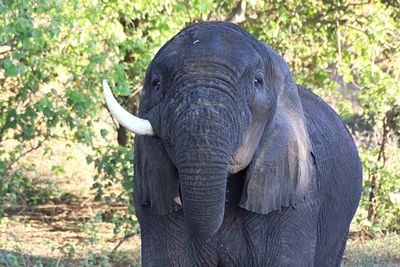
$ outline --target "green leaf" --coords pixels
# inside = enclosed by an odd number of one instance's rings
[[[0,173],[4,172],[6,169],[8,165],[9,164],[5,161],[0,160]]]
[[[93,156],[92,155],[88,155],[86,158],[86,160],[87,164],[91,164],[93,161]]]
[[[101,129],[101,131],[100,132],[102,137],[104,138],[108,135],[108,131],[105,129]]]
[[[9,58],[5,58],[7,59],[4,59],[3,64],[5,71],[5,73],[7,77],[11,77],[16,76],[17,72],[17,68],[16,67]]]
[[[51,167],[51,171],[55,173],[56,174],[60,174],[65,172],[63,167],[59,165],[54,165]]]

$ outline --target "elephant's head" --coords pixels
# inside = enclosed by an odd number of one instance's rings
[[[225,23],[207,23],[189,26],[179,33],[162,47],[149,66],[142,93],[139,116],[146,120],[136,118],[117,107],[112,108],[123,125],[140,133],[154,136],[141,136],[136,138],[136,179],[140,179],[140,198],[143,204],[149,204],[152,211],[158,214],[165,214],[177,208],[182,204],[185,221],[194,233],[208,235],[217,231],[223,221],[227,176],[247,168],[245,182],[239,206],[251,211],[263,214],[293,205],[306,195],[311,168],[310,159],[310,145],[305,127],[303,112],[296,86],[284,60],[274,51],[237,26]]]

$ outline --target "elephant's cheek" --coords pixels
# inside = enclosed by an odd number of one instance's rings
[[[229,174],[234,174],[246,168],[250,163],[252,156],[250,156],[250,152],[252,151],[243,151],[246,150],[242,147],[241,147],[235,151],[231,157],[230,161],[229,159],[229,163],[228,170]]]
[[[229,163],[228,170],[230,174],[234,174],[246,168],[250,163],[256,151],[264,131],[265,124],[256,122],[258,120],[254,120],[250,123],[250,127],[246,130],[241,143],[232,154],[230,158]]]
[[[236,149],[233,153],[229,161],[229,163],[228,170],[229,174],[234,174],[246,168],[250,163],[257,148],[257,144],[259,143],[259,138],[261,137],[256,136],[252,141],[249,136],[245,138],[245,142]]]

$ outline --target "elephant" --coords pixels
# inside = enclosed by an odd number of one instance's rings
[[[145,266],[340,266],[347,240],[350,224],[358,206],[362,187],[362,168],[354,140],[337,113],[319,97],[295,82],[286,62],[279,54],[239,26],[225,22],[204,22],[187,26],[161,48],[148,66],[141,95],[138,117],[131,114],[120,106],[113,97],[107,82],[103,82],[104,93],[110,110],[123,126],[135,132],[134,187],[134,204],[141,231],[141,262]]]

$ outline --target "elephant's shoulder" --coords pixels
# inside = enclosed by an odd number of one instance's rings
[[[338,114],[321,98],[303,87],[298,86],[299,95],[302,103],[305,119],[307,129],[313,149],[313,154],[315,155],[317,167],[325,172],[326,176],[331,177],[340,176],[345,173],[351,176],[355,176],[360,177],[361,173],[361,165],[356,147],[351,135]],[[337,169],[335,166],[341,166]]]
[[[298,90],[301,101],[306,119],[307,120],[313,120],[323,124],[328,123],[333,126],[331,127],[345,128],[343,123],[339,116],[334,109],[329,106],[324,100],[309,90],[299,85],[298,86]],[[334,125],[331,124],[334,123]]]
[[[314,135],[314,134],[321,135],[328,135],[333,134],[328,138],[333,141],[337,140],[353,142],[350,133],[341,119],[334,109],[329,106],[324,100],[307,89],[303,87],[298,85],[299,94],[303,109],[307,127],[309,134]]]

